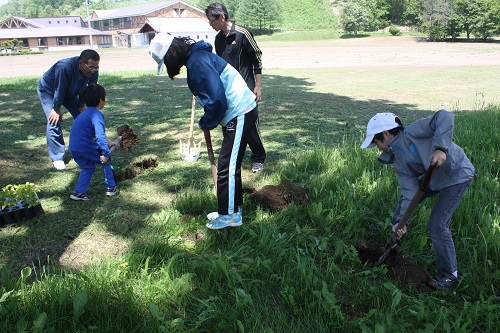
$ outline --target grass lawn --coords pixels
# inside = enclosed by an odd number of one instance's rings
[[[188,138],[191,97],[184,75],[174,80],[146,72],[121,72],[101,75],[100,82],[107,90],[108,103],[104,110],[109,139],[116,139],[116,127],[128,123],[141,139],[132,152],[116,151],[112,159],[117,173],[136,162],[152,156],[159,158],[158,167],[119,184],[121,192],[117,198],[105,198],[102,171],[97,168],[88,192],[95,197],[89,202],[73,202],[69,199],[80,170],[72,160],[62,172],[55,171],[46,153],[45,122],[36,93],[36,78],[0,79],[0,176],[3,185],[31,182],[41,186],[40,196],[45,213],[41,217],[0,228],[0,295],[0,331],[87,332],[355,332],[494,332],[499,323],[498,271],[500,214],[498,205],[500,152],[498,89],[499,67],[485,67],[412,69],[402,67],[306,69],[269,69],[265,71],[264,100],[260,105],[262,134],[268,155],[264,173],[251,174],[249,158],[244,163],[243,177],[245,186],[258,188],[290,180],[310,190],[310,204],[304,207],[293,205],[278,213],[267,212],[245,196],[243,227],[233,229],[229,235],[205,229],[206,214],[217,209],[206,150],[195,163],[186,163],[179,158],[179,140]],[[456,112],[455,141],[463,147],[475,166],[479,176],[454,216],[453,227],[462,276],[458,291],[423,293],[417,287],[389,279],[387,266],[371,267],[359,260],[355,246],[365,242],[384,243],[388,236],[388,222],[397,201],[397,183],[392,170],[376,163],[376,152],[358,149],[368,120],[376,112],[395,112],[406,124],[443,108]],[[434,274],[435,266],[426,226],[431,202],[416,210],[411,232],[401,246],[410,259]],[[219,128],[211,132],[215,153],[220,146],[221,134]],[[66,111],[63,127],[67,141],[72,121]],[[197,130],[194,135],[202,141],[202,133]],[[203,113],[198,106],[197,118]]]

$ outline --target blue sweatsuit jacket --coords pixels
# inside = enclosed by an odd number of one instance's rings
[[[49,70],[45,72],[39,82],[39,86],[46,92],[53,96],[53,109],[59,111],[65,99],[72,98],[79,98],[79,106],[84,106],[85,104],[81,95],[86,86],[91,83],[97,83],[99,74],[98,71],[94,73],[88,78],[82,75],[79,69],[78,63],[79,57],[75,57],[62,59],[55,63]]]
[[[187,82],[190,89],[193,94],[204,108],[204,113],[199,122],[200,127],[204,129],[210,130],[220,125],[225,126],[229,121],[235,117],[256,108],[255,96],[239,73],[223,59],[212,52],[212,45],[203,41],[198,41],[193,45],[192,49],[188,52],[186,65],[187,71]]]
[[[70,136],[69,150],[74,151],[95,154],[100,148],[102,151],[102,155],[107,158],[110,158],[111,153],[108,147],[108,143],[105,131],[105,118],[102,112],[95,107],[87,107],[79,116],[75,118],[71,129]]]

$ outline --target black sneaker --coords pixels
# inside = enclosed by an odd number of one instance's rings
[[[427,284],[433,288],[448,291],[456,288],[458,284],[459,280],[459,276],[458,278],[453,275],[453,274],[446,272],[442,272],[439,276],[430,278]]]
[[[106,193],[107,196],[110,197],[108,196],[113,196],[117,194],[118,194],[119,190],[117,186],[111,188],[107,188]]]
[[[91,198],[91,196],[90,196],[85,193],[79,193],[73,192],[70,196],[71,199],[77,201],[89,201]]]

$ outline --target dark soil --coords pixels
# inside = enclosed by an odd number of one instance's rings
[[[122,136],[121,147],[126,150],[129,151],[134,147],[136,146],[139,141],[139,138],[129,126],[125,125],[123,126],[124,130],[120,130],[120,127],[118,130],[119,134]]]
[[[122,171],[115,175],[116,182],[119,182],[125,180],[134,178],[141,173],[146,170],[150,170],[151,171],[155,169],[158,165],[158,160],[157,162],[158,157],[156,155],[140,160],[142,161],[135,162],[131,165],[127,167]]]
[[[408,260],[407,255],[398,246],[390,252],[383,264],[387,266],[389,279],[396,281],[401,285],[409,285],[416,288],[419,292],[431,292],[433,289],[426,284],[429,275],[424,268]],[[357,246],[358,256],[362,262],[371,264],[371,265],[375,264],[383,253],[383,247],[377,244],[362,244]]]
[[[245,192],[250,193],[250,198],[260,206],[273,212],[277,212],[282,210],[292,203],[298,205],[304,205],[308,203],[309,199],[309,190],[293,183],[287,180],[283,180],[279,185],[267,185],[256,191],[253,189],[244,189]]]

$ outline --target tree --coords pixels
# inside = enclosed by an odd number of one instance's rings
[[[483,0],[478,3],[477,15],[474,21],[471,25],[471,32],[477,37],[485,40],[489,37],[494,36],[500,34],[500,3],[496,0]]]
[[[341,20],[343,29],[348,32],[352,32],[356,35],[360,31],[374,31],[380,28],[380,18],[383,12],[376,7],[376,0],[367,0],[359,1],[351,0],[345,2],[342,9]]]
[[[368,20],[368,10],[364,7],[357,3],[352,2],[348,2],[342,7],[341,21],[343,29],[348,32],[353,32],[356,36],[359,31],[364,31],[365,24]]]
[[[274,31],[277,25],[281,22],[281,18],[279,6],[276,0],[242,0],[236,11],[235,20],[241,25],[250,29],[257,34],[261,34]]]
[[[451,6],[449,0],[423,0],[424,12],[424,16],[425,20],[429,25],[429,40],[443,40],[446,34],[447,21],[451,11]]]

